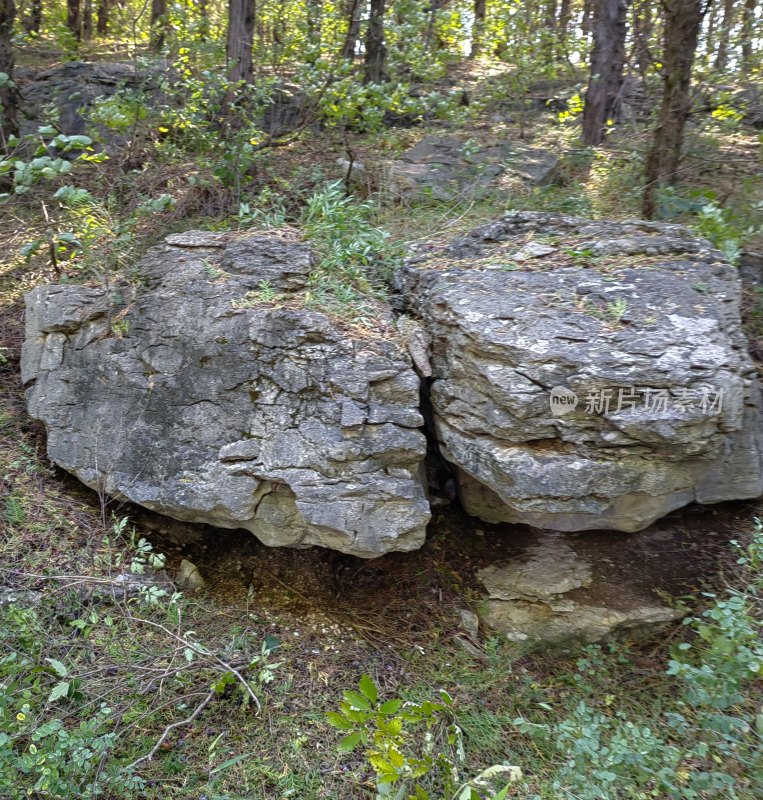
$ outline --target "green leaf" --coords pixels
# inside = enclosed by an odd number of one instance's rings
[[[378,691],[374,682],[369,675],[365,674],[361,678],[359,684],[359,688],[363,695],[369,700],[371,704],[376,704],[378,697]]]
[[[328,723],[340,730],[353,730],[355,726],[354,726],[353,722],[337,712],[328,712],[326,715]]]
[[[367,711],[371,711],[371,706],[365,697],[357,692],[349,690],[344,692],[344,697],[347,703],[353,708],[360,710]]]
[[[68,670],[63,663],[55,659],[49,658],[44,659],[49,663],[51,667],[58,676],[63,678],[68,674]]]
[[[228,759],[221,764],[210,771],[210,775],[218,773],[232,766],[246,758],[252,754],[250,753],[244,753]]]
[[[379,712],[386,715],[392,715],[397,713],[403,705],[403,701],[400,699],[393,699],[387,701],[380,706]]]
[[[362,741],[362,732],[357,732],[348,735],[341,740],[339,744],[339,750],[342,752],[350,752]]]
[[[60,681],[52,690],[48,698],[48,702],[54,702],[68,695],[70,687],[69,681]]]

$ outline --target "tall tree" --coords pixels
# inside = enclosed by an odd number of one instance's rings
[[[386,79],[385,67],[386,59],[386,48],[384,39],[385,35],[384,28],[385,0],[370,0],[370,14],[365,39],[364,83],[383,83]]]
[[[622,86],[625,51],[627,0],[599,0],[593,21],[593,45],[591,59],[590,74],[583,118],[583,141],[590,146],[601,144],[605,137],[607,120],[613,117],[616,102]]]
[[[747,72],[751,71],[753,67],[753,46],[756,0],[746,0],[743,11],[741,37],[742,61],[743,69]]]
[[[637,0],[632,5],[632,27],[633,31],[632,40],[631,62],[641,77],[643,82],[646,78],[646,74],[652,60],[651,55],[650,43],[654,28],[651,0]]]
[[[168,23],[167,16],[167,0],[151,0],[150,31],[150,47],[153,52],[160,52],[165,42]]]
[[[67,27],[75,39],[79,41],[81,37],[81,23],[80,0],[67,0],[67,12],[66,23]]]
[[[564,56],[568,56],[567,43],[571,18],[572,4],[571,0],[561,0],[558,17],[557,28],[557,38],[559,54]]]
[[[734,0],[724,0],[723,7],[723,15],[720,32],[715,63],[715,69],[719,71],[725,70],[728,62],[729,48],[731,32],[734,22]]]
[[[361,17],[361,0],[348,0],[346,8],[346,12],[348,23],[348,27],[341,51],[341,57],[348,60],[354,57],[360,33]]]
[[[656,210],[656,192],[658,188],[675,182],[680,161],[686,122],[690,108],[691,75],[700,29],[705,11],[701,0],[663,0],[664,18],[662,64],[663,94],[658,124],[646,162],[645,175],[646,183],[643,199],[643,212],[645,217],[652,218]]]
[[[108,32],[109,16],[110,4],[109,0],[99,0],[97,11],[97,31],[99,35],[106,35]]]
[[[255,17],[255,0],[229,0],[228,30],[227,34],[226,59],[229,80],[234,82],[243,81],[247,83],[253,83],[253,60],[252,51],[254,39]]]
[[[481,54],[485,30],[486,14],[486,0],[474,0],[473,5],[473,21],[470,50],[470,56],[473,58]]]
[[[15,7],[14,0],[0,0],[0,71],[7,76],[0,85],[0,146],[5,150],[7,145],[8,137],[18,135],[17,109],[18,104],[16,90],[13,83],[14,63],[14,57],[12,44],[13,30],[15,18]]]
[[[88,41],[92,39],[93,31],[93,15],[92,0],[83,0],[82,15],[82,37],[84,41]]]
[[[23,17],[22,22],[25,32],[32,34],[39,34],[42,26],[42,0],[31,0],[28,13]]]

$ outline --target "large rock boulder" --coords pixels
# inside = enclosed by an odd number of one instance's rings
[[[47,108],[55,108],[57,128],[66,135],[78,135],[87,133],[89,126],[88,115],[97,100],[111,97],[123,90],[134,92],[145,91],[156,97],[159,89],[160,70],[141,72],[132,63],[106,63],[73,61],[36,73],[19,70],[18,80],[20,88],[22,110],[28,121],[23,127],[23,132],[31,132],[47,118]]]
[[[708,503],[759,496],[763,490],[758,386],[740,325],[740,284],[735,270],[714,247],[679,226],[640,222],[608,223],[544,213],[513,213],[450,244],[421,246],[395,278],[406,311],[423,324],[432,340],[430,394],[435,431],[443,456],[456,467],[461,498],[467,512],[490,522],[517,522],[564,531],[605,528],[634,532],[689,502]]]
[[[27,295],[27,328],[21,363],[31,416],[46,423],[49,458],[93,488],[181,520],[202,522],[225,528],[246,528],[268,545],[320,545],[366,558],[422,545],[430,512],[419,472],[426,446],[419,409],[419,381],[391,320],[382,320],[375,332],[350,328],[322,313],[307,309],[301,292],[311,268],[311,254],[306,244],[277,234],[242,237],[194,233],[170,237],[137,266],[145,287],[134,294],[73,285],[39,286]]]
[[[452,137],[427,136],[394,161],[389,170],[389,184],[391,192],[402,199],[412,201],[424,199],[451,201],[458,199],[483,197],[500,189],[502,182],[513,180],[525,185],[538,186],[553,182],[558,164],[558,158],[550,151],[509,142],[488,146]]]

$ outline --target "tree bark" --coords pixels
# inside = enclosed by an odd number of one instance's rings
[[[557,34],[560,51],[563,55],[567,53],[567,41],[571,16],[571,0],[561,0],[559,11],[557,27]]]
[[[591,59],[590,75],[583,117],[583,140],[586,145],[593,146],[599,145],[605,138],[607,121],[613,117],[616,102],[623,83],[623,70],[625,58],[625,49],[627,0],[599,0],[593,23],[594,38]]]
[[[66,21],[67,27],[74,37],[76,41],[79,41],[81,37],[81,25],[80,0],[67,0],[67,17]]]
[[[482,52],[485,29],[486,13],[486,0],[474,0],[473,5],[473,16],[474,16],[471,40],[470,53],[471,58],[477,57]]]
[[[347,4],[346,11],[348,22],[348,29],[341,51],[341,57],[350,60],[354,58],[358,40],[360,35],[361,13],[361,0],[350,0]]]
[[[386,59],[386,47],[384,41],[384,26],[385,0],[370,0],[370,14],[365,39],[364,83],[382,83],[386,81],[385,67]]]
[[[82,37],[84,41],[88,41],[92,39],[93,31],[93,17],[92,0],[83,0],[82,27]]]
[[[722,71],[726,69],[728,62],[729,49],[731,29],[734,23],[734,0],[724,0],[723,10],[723,14],[715,64],[715,70]]]
[[[631,56],[631,63],[641,77],[642,81],[646,80],[646,74],[652,60],[651,55],[650,43],[654,28],[654,23],[652,13],[651,0],[640,0],[632,5],[633,42]]]
[[[742,21],[741,41],[742,57],[742,67],[748,74],[753,68],[753,41],[754,23],[756,4],[756,0],[746,0],[743,12]]]
[[[8,80],[0,88],[0,147],[7,152],[7,141],[10,136],[18,136],[19,131],[17,118],[18,98],[16,89],[13,84],[14,64],[14,56],[12,42],[15,13],[15,7],[14,0],[0,0],[0,71],[8,75]]]
[[[106,35],[108,31],[109,14],[110,6],[109,0],[99,0],[97,11],[97,31],[99,35]]]
[[[152,0],[151,5],[150,28],[150,49],[155,52],[160,52],[165,42],[167,27],[167,0]]]
[[[255,0],[229,0],[229,13],[226,52],[226,58],[229,80],[234,82],[243,81],[248,84],[253,83],[253,60],[252,51],[254,39],[255,15]]]
[[[681,157],[686,121],[690,108],[691,73],[704,11],[701,0],[664,0],[665,16],[663,38],[663,95],[658,126],[647,158],[645,172],[646,184],[643,199],[643,212],[645,217],[651,219],[656,212],[656,192],[658,188],[675,182]]]
[[[29,13],[22,18],[22,23],[25,31],[30,34],[39,34],[42,26],[42,0],[31,0],[29,8]]]

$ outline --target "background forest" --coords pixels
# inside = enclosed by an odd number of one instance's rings
[[[744,314],[754,356],[763,354],[763,292],[760,279],[763,196],[763,12],[757,0],[530,0],[182,0],[0,0],[0,777],[0,798],[301,798],[640,800],[647,798],[759,799],[763,780],[763,647],[761,643],[763,538],[756,504],[736,504],[720,521],[695,510],[686,523],[701,539],[706,576],[681,599],[693,615],[655,638],[592,646],[574,655],[530,653],[495,636],[465,645],[457,622],[464,599],[478,601],[464,565],[496,543],[492,533],[463,537],[460,518],[437,517],[424,550],[371,562],[266,548],[236,533],[184,550],[153,520],[80,486],[46,461],[43,430],[27,418],[18,373],[24,291],[44,282],[130,283],[136,259],[169,232],[296,227],[318,254],[305,302],[361,328],[373,328],[375,308],[408,244],[459,233],[512,209],[556,211],[593,218],[644,217],[687,224],[712,241],[747,277]],[[461,160],[475,156],[474,184],[485,175],[476,154],[505,143],[551,154],[553,179],[432,188],[412,196],[393,180],[394,164],[424,137],[455,138]],[[183,557],[193,558],[208,580],[206,593],[170,581]],[[262,285],[255,301],[279,302],[271,287]]]

